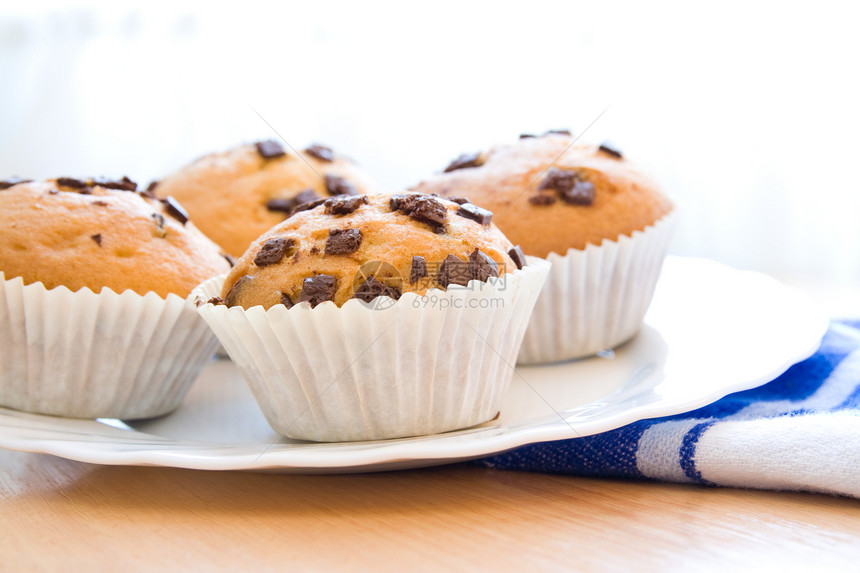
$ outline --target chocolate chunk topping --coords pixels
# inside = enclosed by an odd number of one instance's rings
[[[313,203],[322,199],[313,189],[306,189],[297,194],[293,199],[294,203],[293,208],[309,203]]]
[[[554,204],[557,200],[556,196],[546,193],[540,193],[537,195],[535,195],[529,198],[529,202],[534,205],[539,206],[546,206]]]
[[[292,213],[293,208],[295,203],[294,199],[280,198],[276,198],[267,200],[266,207],[269,211],[282,212],[289,214]]]
[[[552,130],[547,130],[543,135],[556,134],[571,136],[572,135],[570,130],[564,129],[556,129]]]
[[[229,308],[237,305],[237,299],[244,285],[251,282],[252,278],[246,275],[237,280],[228,292],[224,301],[224,304]]]
[[[499,276],[497,263],[477,248],[470,254],[469,266],[471,278],[484,282],[489,278]]]
[[[163,204],[167,213],[184,225],[189,221],[189,217],[187,213],[184,209],[171,195],[165,198],[160,200]]]
[[[237,305],[237,299],[243,289],[253,281],[252,277],[245,275],[237,280],[228,292],[225,299],[225,306],[232,307]]]
[[[358,191],[354,185],[342,177],[331,175],[325,175],[325,181],[326,189],[330,195],[358,195]]]
[[[361,300],[365,302],[369,302],[379,296],[387,296],[396,300],[400,298],[401,293],[397,288],[388,286],[371,276],[356,290],[353,297]]]
[[[341,195],[327,199],[324,203],[325,207],[325,213],[335,215],[345,215],[353,212],[363,204],[367,204],[368,200],[366,196],[362,195],[358,196],[345,196]]]
[[[560,198],[566,203],[570,204],[587,206],[592,204],[595,196],[595,189],[593,184],[589,182],[580,180],[577,171],[555,168],[550,168],[545,178],[539,187],[539,191],[547,189],[557,191]],[[545,199],[537,199],[533,197],[529,200],[535,204],[542,205],[551,203],[544,203]]]
[[[165,220],[163,216],[158,213],[154,213],[150,216],[154,219],[159,230],[163,230],[164,228]]]
[[[276,264],[282,260],[288,251],[295,243],[294,239],[290,238],[275,238],[268,240],[264,243],[254,259],[254,264],[260,267]]]
[[[137,183],[125,176],[120,180],[113,180],[102,177],[93,178],[92,185],[110,189],[131,191],[135,191],[137,188]]]
[[[336,289],[336,281],[335,277],[329,275],[319,274],[313,277],[304,279],[303,286],[298,302],[309,302],[312,308],[323,302],[332,300]]]
[[[12,177],[5,180],[0,181],[0,190],[8,189],[13,186],[18,184],[31,182],[33,180],[27,179],[23,179],[16,177]]]
[[[309,147],[305,150],[308,154],[319,159],[323,161],[330,162],[334,160],[334,153],[331,148],[318,144],[314,144]]]
[[[325,199],[320,199],[313,201],[299,204],[293,209],[292,214],[298,213],[299,212],[308,210],[313,209],[324,203]]]
[[[393,210],[397,210],[410,217],[416,220],[427,223],[436,228],[442,227],[445,224],[447,216],[447,210],[442,202],[428,195],[418,194],[411,195],[395,195],[390,198],[390,205]]]
[[[461,204],[456,213],[458,215],[465,218],[473,220],[483,225],[489,225],[492,219],[493,213],[490,211],[469,203]]]
[[[595,196],[595,190],[594,185],[590,182],[580,181],[576,181],[572,189],[567,190],[560,193],[562,200],[566,203],[577,205],[589,206],[593,203]]]
[[[258,154],[265,159],[270,159],[280,157],[286,155],[286,152],[283,148],[280,143],[274,140],[266,140],[255,143]]]
[[[294,304],[290,298],[286,293],[281,293],[281,304],[283,304],[287,309],[291,308]]]
[[[214,296],[204,303],[202,304],[212,304],[217,306],[218,305],[224,304],[224,301],[218,296]],[[197,306],[200,306],[201,303],[198,300]]]
[[[573,170],[569,170],[552,167],[547,172],[546,176],[538,188],[540,190],[549,189],[558,191],[560,194],[573,188],[574,185],[578,178],[577,172]]]
[[[362,241],[362,235],[360,229],[331,229],[327,238],[325,246],[325,254],[330,255],[350,254],[356,251],[359,247]]]
[[[616,149],[606,142],[601,143],[598,148],[599,150],[612,156],[618,159],[624,158],[623,157],[622,153]]]
[[[445,173],[460,169],[467,168],[478,167],[484,164],[485,160],[483,156],[479,153],[468,153],[461,155],[452,161],[444,170]]]
[[[415,284],[419,280],[427,276],[428,274],[427,266],[425,258],[420,256],[413,256],[410,278],[410,284]]]
[[[408,195],[402,194],[395,194],[390,197],[389,202],[389,206],[392,211],[398,211],[403,201]]]
[[[92,202],[93,205],[105,207],[109,205],[108,204],[107,201],[101,200],[96,200]]]
[[[283,212],[289,215],[297,211],[298,206],[313,202],[321,199],[317,193],[312,189],[305,189],[292,198],[275,198],[268,201],[266,205],[268,210],[273,211]]]
[[[458,204],[461,205],[468,203],[472,203],[471,202],[468,198],[464,197],[447,197],[448,200]]]
[[[235,260],[230,254],[226,253],[225,252],[222,256],[225,258],[231,268],[235,267]]]
[[[536,137],[536,135],[527,133],[524,133],[519,135],[519,139],[523,139],[534,138]]]
[[[520,246],[518,245],[508,251],[508,254],[513,261],[516,265],[517,269],[521,269],[525,266],[527,266],[527,261],[525,256]]]
[[[61,186],[74,188],[81,189],[87,187],[87,182],[78,179],[67,177],[61,177],[56,179],[56,183]]]
[[[441,265],[437,279],[442,286],[447,288],[450,284],[467,285],[472,276],[469,262],[461,260],[456,255],[450,254]]]
[[[159,183],[158,179],[150,182],[146,189],[142,191],[138,191],[142,197],[149,199],[157,199],[154,191]]]
[[[99,247],[103,246],[102,245],[102,237],[100,233],[99,234],[95,234],[90,236],[90,238],[96,242]]]

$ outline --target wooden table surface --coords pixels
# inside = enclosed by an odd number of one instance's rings
[[[860,561],[860,500],[811,494],[766,492],[653,483],[640,483],[492,470],[462,464],[426,469],[370,474],[308,476],[91,465],[44,455],[0,451],[0,571],[155,570],[329,571],[334,570],[410,571],[471,570],[600,570],[643,571],[738,570],[738,566],[785,570],[856,570]]]

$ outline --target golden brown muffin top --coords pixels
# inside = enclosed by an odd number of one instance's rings
[[[604,239],[615,240],[620,236],[643,230],[671,211],[674,207],[650,179],[609,146],[574,145],[572,136],[563,132],[551,132],[539,137],[525,137],[515,144],[495,146],[486,152],[459,156],[443,173],[431,177],[417,185],[413,191],[438,194],[444,197],[464,197],[496,213],[495,222],[514,244],[519,244],[527,255],[546,257],[551,251],[563,255],[571,248],[584,249],[587,244],[600,245]]]
[[[339,306],[352,298],[370,301],[383,294],[395,299],[405,292],[424,294],[431,288],[446,288],[450,284],[465,284],[474,279],[483,281],[516,269],[524,259],[492,222],[492,213],[474,206],[419,194],[335,196],[310,204],[254,241],[227,277],[220,296],[227,305],[248,308],[259,305],[267,309],[278,304],[293,305],[307,300],[312,306],[331,299]]]
[[[313,145],[302,151],[294,152],[275,141],[261,141],[202,157],[157,183],[153,191],[160,197],[173,196],[183,205],[201,230],[234,257],[240,256],[254,239],[283,220],[298,203],[340,194],[363,194],[373,189],[374,184],[366,174],[350,161],[337,155],[327,146]]]
[[[0,266],[7,279],[22,277],[25,284],[41,282],[49,289],[62,285],[74,291],[87,287],[97,293],[105,286],[119,293],[129,289],[141,295],[151,291],[165,298],[169,292],[184,297],[200,282],[227,271],[230,266],[221,249],[194,227],[180,205],[172,199],[160,201],[147,192],[137,192],[135,183],[127,178],[120,180],[59,178],[42,182],[24,182],[9,186],[0,182]]]

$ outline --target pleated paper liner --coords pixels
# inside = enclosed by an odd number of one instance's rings
[[[142,296],[128,290],[120,294],[106,288],[97,294],[86,288],[73,292],[63,286],[48,290],[40,283],[25,285],[20,277],[8,280],[0,273],[0,406],[36,413],[79,418],[148,418],[168,413],[177,407],[217,346],[217,340],[189,302],[174,293],[162,298],[152,292]]]
[[[352,299],[339,308],[329,301],[312,308],[305,302],[288,309],[282,305],[246,309],[206,303],[197,308],[241,370],[268,422],[279,433],[290,438],[317,441],[344,441],[371,440],[432,434],[476,425],[496,417],[509,384],[528,318],[550,267],[544,260],[487,282],[472,281],[466,286],[450,285],[446,291],[433,289],[424,297],[407,292],[396,302],[385,296],[368,303]],[[203,302],[220,293],[224,277],[205,282],[191,294]]]
[[[605,240],[600,246],[589,245],[583,250],[570,249],[564,256],[551,252],[547,258],[552,266],[546,282],[533,311],[518,358],[518,364],[540,364],[590,356],[600,351],[613,348],[632,338],[639,330],[653,294],[677,219],[677,213],[671,212],[643,231],[636,231],[630,236],[622,236],[616,241]]]

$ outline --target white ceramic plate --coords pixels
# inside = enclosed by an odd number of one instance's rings
[[[672,257],[667,260],[642,332],[630,342],[599,357],[548,366],[518,368],[499,418],[474,428],[438,435],[385,441],[323,444],[293,441],[277,436],[268,426],[235,367],[227,360],[216,360],[207,367],[180,408],[171,415],[153,420],[126,424],[116,420],[77,420],[28,414],[0,408],[0,447],[102,464],[167,466],[211,470],[272,470],[304,473],[366,471],[425,466],[481,457],[534,442],[572,438],[610,430],[640,419],[676,414],[708,404],[731,392],[752,388],[774,378],[794,363],[814,353],[828,324],[824,315],[801,293],[759,273],[743,272],[706,260]]]

